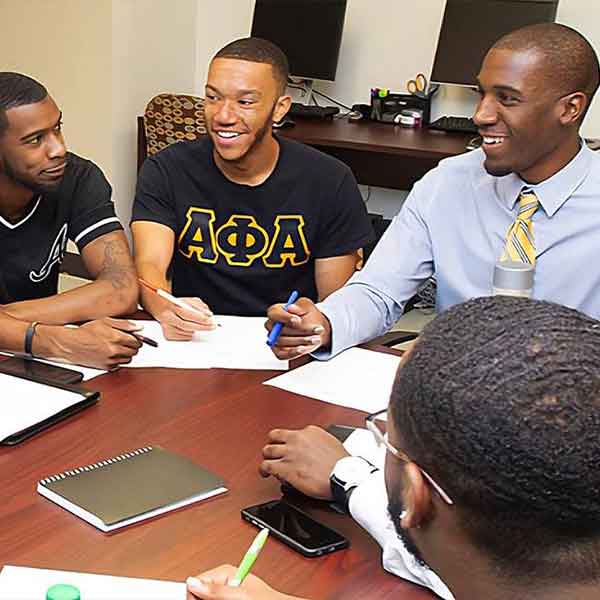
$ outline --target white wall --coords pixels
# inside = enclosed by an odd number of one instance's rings
[[[145,106],[152,97],[161,92],[193,92],[197,54],[195,44],[197,34],[196,29],[197,0],[112,0],[112,108],[113,120],[112,143],[113,179],[114,196],[118,214],[124,225],[129,222],[137,174],[137,140],[136,117],[143,114]]]
[[[37,79],[45,85],[63,112],[65,140],[70,150],[95,161],[110,179],[112,171],[111,56],[111,0],[95,0],[89,3],[78,0],[0,0],[0,70],[23,72]]]
[[[241,37],[247,37],[250,33],[254,4],[254,0],[196,0],[198,5],[197,12],[196,41],[196,70],[194,74],[194,93],[203,95],[210,60],[217,51],[229,42]]]
[[[557,15],[557,22],[567,25],[575,29],[587,38],[599,55],[600,53],[600,3],[592,0],[559,0],[559,7]],[[600,106],[597,95],[582,127],[582,132],[585,137],[600,137]]]

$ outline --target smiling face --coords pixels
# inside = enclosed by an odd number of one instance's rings
[[[63,177],[66,165],[66,149],[61,129],[61,113],[52,99],[48,96],[43,100],[33,104],[24,105],[7,110],[8,128],[0,138],[0,172],[10,179],[33,191],[52,190],[59,185]]]
[[[272,143],[271,130],[272,122],[282,119],[289,107],[289,97],[280,95],[280,86],[274,76],[271,65],[243,60],[227,58],[216,58],[211,63],[205,90],[205,114],[208,131],[213,141],[216,154],[221,160],[228,162],[239,162],[257,153],[270,142]]]
[[[546,72],[550,67],[536,50],[516,51],[505,49],[492,49],[485,58],[478,78],[481,98],[473,118],[483,139],[482,147],[486,156],[484,167],[493,176],[502,176],[514,172],[530,183],[537,183],[551,176],[563,167],[574,155],[578,148],[577,122],[580,115],[580,94],[561,95],[556,86],[551,84]]]

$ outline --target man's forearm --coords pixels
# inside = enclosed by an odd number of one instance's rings
[[[126,277],[116,281],[108,277],[103,277],[73,290],[45,298],[18,302],[10,304],[4,306],[4,311],[10,316],[25,321],[36,321],[47,324],[61,325],[68,323],[97,319],[109,316],[117,316],[129,314],[135,311],[137,305],[138,287],[133,272]]]
[[[7,315],[2,308],[0,312],[0,350],[21,353],[25,351],[25,338],[30,322],[17,319]],[[50,357],[56,354],[54,347],[54,343],[60,336],[60,329],[64,329],[57,327],[47,327],[39,326],[36,330],[32,347],[36,356],[46,357]]]
[[[330,322],[331,328],[331,339],[328,349],[318,351],[314,354],[317,358],[325,360],[352,346],[368,341],[386,332],[400,316],[404,305],[399,305],[379,291],[367,285],[360,283],[353,284],[351,279],[351,283],[338,290],[317,306]]]
[[[29,323],[17,320],[6,314],[5,314],[4,307],[0,313],[0,350],[8,350],[16,352],[23,352],[25,336]]]
[[[140,278],[155,287],[166,291],[171,292],[171,284],[168,280],[164,270],[149,262],[136,261],[136,267]],[[140,285],[140,293],[141,303],[144,309],[148,311],[154,317],[170,304],[144,285]]]

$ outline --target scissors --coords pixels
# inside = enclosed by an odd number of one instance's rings
[[[417,96],[421,98],[427,98],[428,95],[425,90],[427,89],[427,80],[426,76],[422,73],[418,73],[414,79],[407,80],[407,89],[410,94]]]

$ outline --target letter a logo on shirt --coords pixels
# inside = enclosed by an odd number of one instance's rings
[[[67,224],[65,223],[60,230],[55,239],[49,251],[48,256],[41,268],[37,272],[33,270],[28,274],[31,281],[38,283],[47,278],[55,264],[62,262],[63,257],[66,249],[67,241]]]
[[[275,221],[275,233],[269,249],[267,253],[263,258],[264,263],[267,267],[276,268],[282,268],[288,260],[292,266],[298,266],[305,263],[309,260],[310,254],[305,236],[303,231],[304,225],[304,220],[302,216],[298,215],[279,215]]]
[[[232,215],[226,223],[217,230],[217,242],[219,250],[224,256],[228,264],[235,266],[250,266],[257,258],[263,254],[268,244],[268,234],[263,228],[259,226],[254,217],[245,215]]]
[[[179,237],[179,251],[188,258],[192,258],[194,255],[199,262],[215,264],[219,258],[216,252],[216,246],[214,228],[215,214],[212,209],[205,209],[194,207],[190,207],[187,212],[186,217],[187,219],[186,224]]]

